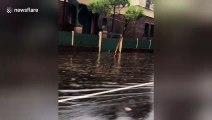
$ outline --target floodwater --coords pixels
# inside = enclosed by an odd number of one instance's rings
[[[131,88],[129,89],[120,90],[103,93],[101,94],[101,92],[113,90],[113,89],[124,88],[154,81],[154,70],[153,57],[152,53],[122,53],[114,58],[113,53],[101,53],[101,54],[94,52],[74,52],[70,53],[61,53],[59,56],[59,78],[60,76],[58,93],[59,95],[59,120],[154,120],[153,104],[154,88],[153,84],[145,86]],[[85,96],[88,95],[87,97],[78,97],[81,96]],[[93,93],[100,93],[96,95]]]

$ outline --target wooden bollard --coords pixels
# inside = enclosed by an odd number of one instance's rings
[[[74,46],[74,31],[72,31],[72,39],[71,46]]]
[[[115,52],[114,56],[115,55],[122,52],[122,47],[123,41],[123,37],[124,36],[120,35],[120,39],[119,39]]]
[[[149,49],[151,49],[152,41],[150,39],[149,43],[150,41],[149,45]]]
[[[123,41],[123,36],[121,35],[119,46],[119,53],[123,52],[122,51]]]
[[[99,54],[101,52],[101,48],[102,38],[102,32],[100,30],[99,35],[99,45],[98,43],[99,50]]]
[[[138,47],[138,39],[137,37],[136,48],[137,50]]]

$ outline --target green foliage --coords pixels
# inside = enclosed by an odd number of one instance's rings
[[[122,7],[129,6],[130,6],[130,1],[128,0],[109,0],[110,4],[113,6],[118,6],[122,5]]]
[[[128,0],[93,0],[88,6],[89,9],[94,13],[102,14],[106,16],[108,16],[112,14],[114,15],[115,13],[114,14],[115,9],[123,8],[124,7],[129,6],[125,14],[123,15],[125,19],[125,25],[123,31],[123,35],[126,32],[128,24],[132,21],[135,21],[140,19],[143,15],[143,8],[138,6],[130,6],[130,1]],[[114,22],[114,18],[113,16],[113,21],[111,22]],[[113,30],[112,28],[111,32]],[[113,24],[112,25],[113,27]]]
[[[125,6],[129,6],[128,10],[126,12],[124,15],[124,18],[125,16],[126,20],[131,21],[135,21],[139,19],[143,16],[143,8],[138,6],[130,6],[129,7],[130,3],[129,0],[92,0],[90,4],[88,5],[88,9],[92,11],[92,13],[96,13],[106,15],[106,16],[108,15],[114,14],[116,13],[112,13],[113,10],[115,6],[120,6],[124,7]]]
[[[92,2],[88,5],[88,9],[92,11],[92,13],[95,13],[107,15],[111,14],[111,6],[109,0],[92,0]]]
[[[139,19],[143,16],[143,8],[138,6],[130,6],[124,15],[124,16],[127,21],[135,21]]]
[[[107,15],[114,14],[116,13],[112,13],[115,6],[116,7],[122,7],[129,6],[130,4],[129,0],[92,0],[90,4],[88,5],[88,9],[92,11],[94,13],[102,14]]]

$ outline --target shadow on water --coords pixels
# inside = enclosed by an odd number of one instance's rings
[[[114,57],[112,53],[102,53],[100,54],[92,52],[76,52],[74,53],[65,53],[59,55],[59,73],[60,77],[59,84],[59,100],[82,95],[105,91],[113,89],[125,87],[154,81],[154,66],[152,62],[154,56],[150,53],[123,53],[115,57]],[[154,91],[153,86],[146,86],[144,87],[134,88],[126,90],[113,92],[111,93],[95,96],[83,99],[80,99],[59,103],[59,120],[153,120],[153,95]]]

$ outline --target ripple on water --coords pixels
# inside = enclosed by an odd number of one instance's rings
[[[112,53],[101,53],[101,55],[93,52],[77,52],[79,53],[61,54],[59,56],[59,73],[60,77],[59,84],[59,99],[63,99],[75,96],[83,95],[124,87],[154,81],[154,65],[152,62],[153,57],[152,54],[136,53],[122,53],[121,56],[114,58]],[[153,111],[152,113],[153,95],[154,91],[153,86],[146,86],[139,88],[134,88],[129,90],[119,91],[107,94],[95,96],[90,97],[90,98],[71,101],[68,101],[64,103],[59,103],[59,120],[153,120]]]

